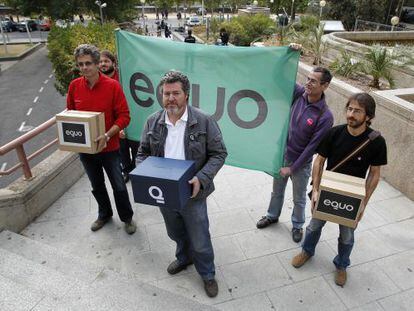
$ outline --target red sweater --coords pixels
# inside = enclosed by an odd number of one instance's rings
[[[120,84],[116,81],[102,74],[99,74],[99,78],[91,90],[89,87],[85,77],[81,77],[74,80],[70,83],[67,98],[67,110],[76,110],[100,112],[104,112],[105,116],[105,130],[108,131],[114,124],[118,125],[120,129],[124,129],[130,122],[129,110],[126,99]],[[107,152],[119,149],[119,135],[114,135],[109,141],[106,148],[101,152]]]

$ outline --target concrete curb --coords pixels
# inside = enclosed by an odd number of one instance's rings
[[[38,42],[33,46],[27,50],[23,52],[17,56],[9,57],[0,57],[0,62],[5,61],[9,61],[20,60],[31,54],[43,46],[43,43]],[[20,44],[22,43],[11,43],[7,45],[13,45]]]
[[[32,172],[34,177],[32,180],[28,181],[21,177],[7,187],[0,190],[0,232],[5,229],[15,232],[19,232],[46,210],[80,178],[84,173],[78,154],[58,150],[33,168]]]

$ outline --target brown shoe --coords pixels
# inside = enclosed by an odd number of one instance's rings
[[[335,276],[335,284],[342,287],[344,286],[347,280],[347,274],[346,270],[342,269],[336,269]]]
[[[215,279],[210,279],[212,280],[204,280],[204,288],[207,295],[207,296],[212,298],[217,296],[218,292],[218,285]]]
[[[305,264],[311,257],[308,253],[302,250],[301,253],[298,254],[293,258],[291,263],[293,267],[298,268],[299,268]]]
[[[111,218],[112,217],[110,217],[103,219],[99,219],[99,218],[92,223],[91,228],[92,231],[96,231],[102,228]]]
[[[179,264],[181,263],[177,260],[173,260],[175,261],[171,262],[167,268],[167,272],[172,275],[176,274],[186,269],[187,267],[188,266],[193,264],[193,262],[191,261],[185,264]]]
[[[136,225],[134,221],[132,220],[129,222],[125,222],[125,223],[124,227],[126,232],[131,235],[135,233],[136,231]]]

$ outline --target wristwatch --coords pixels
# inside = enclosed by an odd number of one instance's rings
[[[110,139],[110,136],[106,133],[104,135],[106,138],[107,143]]]

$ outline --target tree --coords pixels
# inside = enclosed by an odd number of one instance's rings
[[[365,20],[373,22],[383,23],[383,22],[386,17],[388,10],[388,5],[387,0],[360,0],[356,2],[356,17],[359,19]]]
[[[391,54],[385,47],[377,46],[373,46],[370,50],[365,56],[363,66],[363,71],[367,74],[373,76],[372,86],[378,89],[380,88],[380,79],[383,78],[388,81],[391,88],[395,87],[394,86],[394,79],[391,70],[395,65],[394,61],[398,59],[400,56]]]
[[[332,20],[341,20],[347,30],[351,30],[354,26],[356,15],[356,5],[355,0],[332,0],[329,2],[328,15]]]

